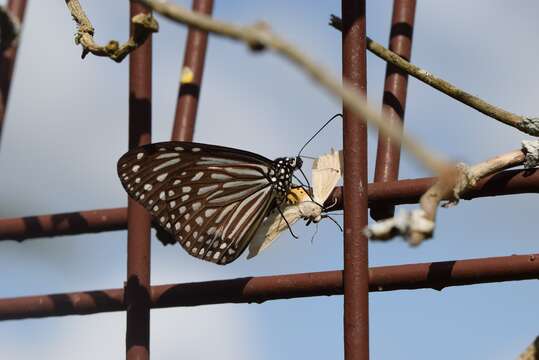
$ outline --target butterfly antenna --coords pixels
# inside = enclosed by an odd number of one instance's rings
[[[324,218],[328,218],[334,222],[337,226],[341,232],[343,232],[343,228],[342,227],[334,218],[329,215],[326,214],[321,216]]]
[[[300,173],[302,174],[307,183],[308,188],[310,189],[311,187],[310,183],[308,179],[305,174],[301,168],[299,168]]]
[[[343,118],[343,115],[339,113],[330,118],[317,132],[306,142],[300,150],[298,154],[298,156],[301,156],[301,153],[310,142],[332,121],[336,118],[339,117]]]
[[[311,238],[311,244],[315,243],[314,242],[314,239],[318,232],[319,228],[319,224],[317,222],[316,225],[316,229]]]
[[[291,226],[286,218],[282,212],[279,206],[277,206],[277,208],[282,218],[285,222],[286,223],[290,233],[295,239],[299,239],[299,237],[295,235],[293,231],[292,230]]]

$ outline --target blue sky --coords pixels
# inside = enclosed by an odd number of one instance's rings
[[[116,160],[127,150],[127,61],[121,64],[91,56],[81,61],[79,48],[73,44],[75,27],[63,1],[30,1],[1,144],[0,159],[0,216],[9,217],[123,206],[127,199],[115,172]],[[426,290],[370,294],[371,359],[474,358],[502,359],[515,358],[537,334],[537,280],[450,288],[442,291]],[[281,59],[271,54],[252,54],[242,45],[212,36],[210,41],[195,137],[197,141],[231,146],[273,157],[294,154],[321,123],[340,110],[338,102]],[[531,1],[519,2],[518,8],[507,1],[482,1],[466,2],[418,2],[412,62],[493,103],[520,114],[537,115],[536,86],[539,76],[536,70],[537,4]],[[152,311],[151,354],[158,359],[220,357],[224,359],[342,358],[342,296],[269,302],[261,305],[222,305]],[[0,297],[122,287],[126,266],[126,231],[0,243]],[[418,248],[410,248],[401,240],[370,246],[370,265],[381,265],[530,253],[538,251],[532,215],[538,210],[536,193],[507,197],[477,199],[440,212],[435,238]],[[321,224],[313,241],[314,227],[295,226],[299,241],[286,234],[253,261],[243,257],[225,268],[196,260],[177,247],[165,247],[152,239],[152,284],[158,284],[259,275],[342,269],[342,235],[331,222]],[[518,147],[524,136],[411,79],[406,114],[406,130],[451,159],[472,163]],[[68,359],[119,358],[124,354],[125,314],[124,313],[0,322],[0,357],[7,359]],[[340,1],[297,1],[248,2],[216,0],[215,17],[246,25],[263,18],[275,31],[293,41],[336,75],[340,74],[340,34],[326,25],[330,13],[339,14]],[[161,30],[154,38],[153,141],[164,141],[170,137],[186,29],[159,18]],[[96,28],[96,40],[127,39],[128,1],[81,1]],[[392,1],[368,1],[368,35],[382,44],[387,44]],[[368,54],[368,97],[377,107],[381,102],[385,63]],[[334,123],[308,150],[311,156],[342,146],[340,124]],[[402,179],[429,175],[406,153],[401,168]],[[374,156],[376,131],[370,131],[369,152]],[[189,0],[177,2],[190,7]]]

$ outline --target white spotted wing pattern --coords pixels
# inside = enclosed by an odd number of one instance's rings
[[[226,264],[236,259],[245,249],[268,212],[283,202],[290,187],[293,171],[301,166],[301,160],[297,158],[279,158],[274,161],[250,152],[213,145],[185,142],[162,142],[143,146],[131,150],[118,160],[118,174],[123,186],[129,195],[145,207],[164,230],[173,236],[190,255],[219,264]]]

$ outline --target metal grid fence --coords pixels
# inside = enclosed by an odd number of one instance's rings
[[[539,254],[378,267],[368,268],[368,242],[360,230],[366,225],[368,207],[374,219],[392,216],[395,205],[416,203],[421,195],[435,182],[434,178],[398,180],[400,149],[387,137],[380,135],[376,161],[375,183],[367,184],[366,129],[361,119],[344,109],[344,135],[345,167],[344,188],[336,188],[330,199],[338,201],[338,208],[344,209],[344,269],[324,272],[254,277],[225,280],[150,286],[150,217],[142,207],[130,200],[127,207],[6,219],[0,219],[0,240],[14,240],[128,229],[128,277],[124,288],[0,299],[0,320],[33,318],[118,311],[127,311],[126,355],[128,359],[149,359],[149,309],[182,306],[193,306],[206,304],[263,302],[270,300],[344,294],[344,342],[346,359],[369,359],[368,292],[426,288],[440,289],[452,286],[539,278]],[[129,56],[129,146],[133,147],[150,142],[151,114],[151,37]],[[194,80],[179,87],[172,140],[192,141],[207,44],[207,33],[189,28],[183,65],[193,70]],[[343,76],[362,94],[366,93],[365,0],[342,0],[343,35],[342,40]],[[510,170],[485,178],[466,194],[466,198],[539,192],[539,173],[525,176],[522,170]],[[410,59],[416,0],[394,0],[389,48],[406,59]],[[383,110],[392,123],[403,121],[406,98],[407,75],[388,64],[386,73],[383,103]],[[0,135],[6,107],[17,49],[15,44],[0,55]],[[22,22],[27,0],[8,0],[7,10]],[[214,0],[193,0],[193,10],[211,15]],[[142,5],[131,3],[131,16],[146,10]]]

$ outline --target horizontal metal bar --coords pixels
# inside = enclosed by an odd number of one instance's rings
[[[35,238],[100,232],[126,229],[127,223],[127,213],[126,208],[111,208],[67,213],[0,219],[0,240],[14,240],[21,241]],[[530,173],[523,170],[509,170],[487,177],[461,198],[468,199],[480,197],[539,192],[539,172]],[[369,206],[376,204],[408,204],[417,203],[420,197],[434,182],[436,178],[420,178],[384,183],[372,183],[368,185],[368,194]],[[338,202],[331,210],[342,209],[341,188],[336,188],[326,203],[331,204]]]
[[[252,277],[213,281],[151,286],[151,307],[156,308],[231,303],[260,303],[271,300],[334,295],[341,295],[343,291],[343,283],[342,270],[313,273]],[[446,287],[519,280],[539,279],[539,254],[530,254],[463,260],[375,267],[369,269],[369,291],[382,291],[407,290],[426,288],[441,290]],[[0,299],[0,320],[49,317],[54,316],[81,315],[125,310],[123,289],[102,290]]]
[[[77,212],[53,214],[47,215],[0,219],[0,240],[16,240],[20,241],[33,238],[89,233],[118,230],[125,230],[127,227],[127,209],[123,207],[119,208],[101,209]]]

